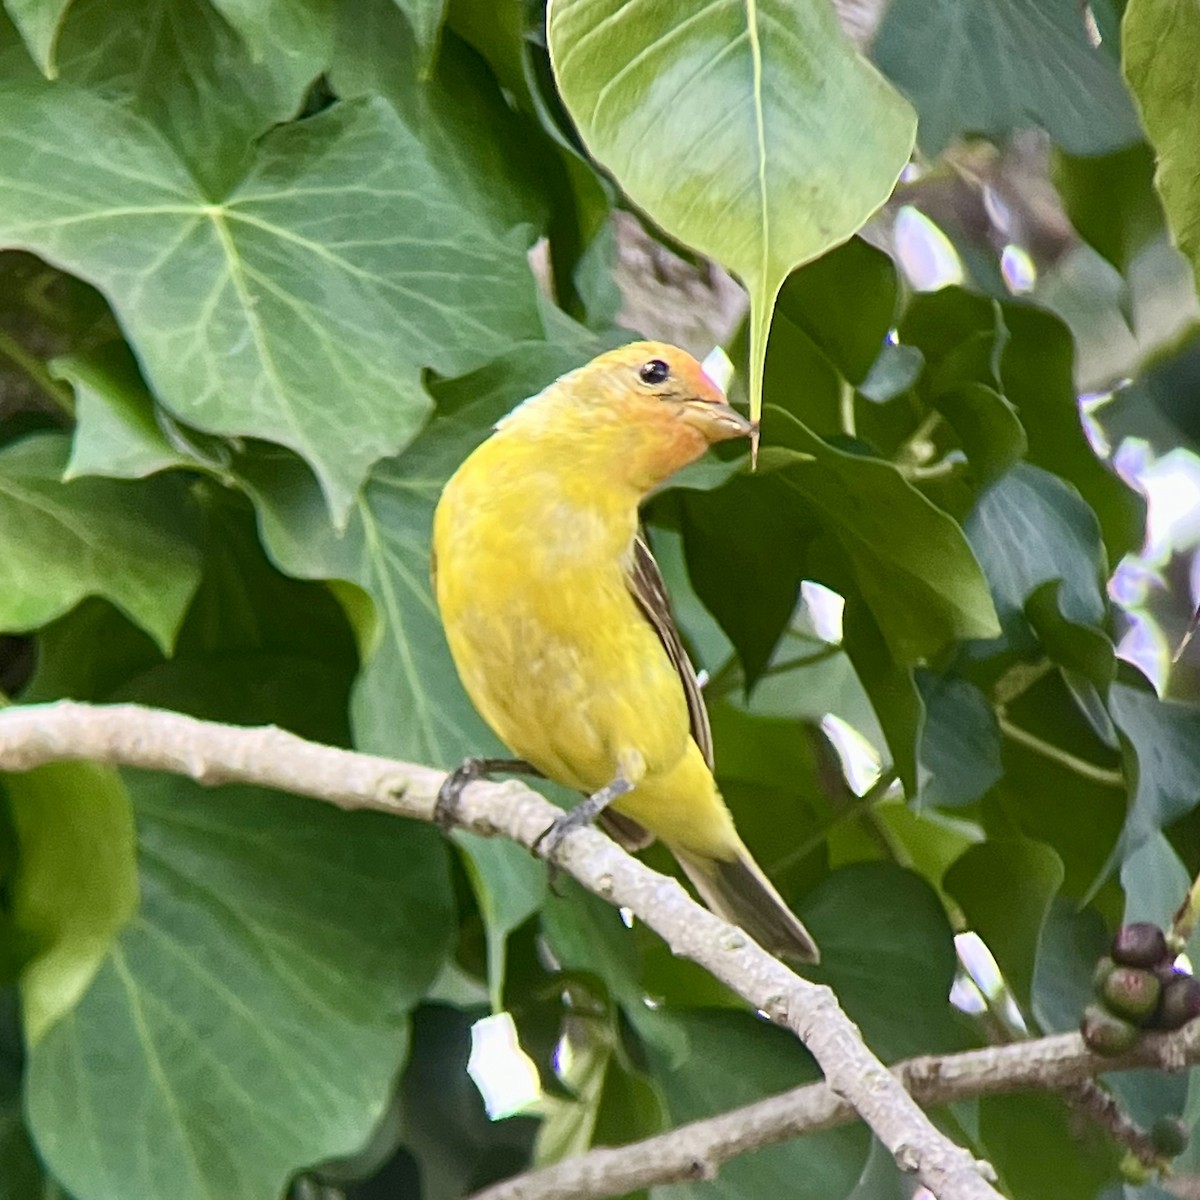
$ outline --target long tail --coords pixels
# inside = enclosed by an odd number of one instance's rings
[[[786,905],[774,887],[742,845],[735,858],[727,860],[705,857],[671,846],[672,851],[707,905],[714,912],[745,930],[753,939],[770,952],[805,963],[818,963],[820,958],[819,950],[810,933]]]

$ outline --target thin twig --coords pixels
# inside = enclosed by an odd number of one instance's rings
[[[740,931],[694,902],[678,883],[642,865],[596,829],[584,828],[571,833],[562,843],[556,862],[592,892],[629,911],[663,938],[674,953],[692,959],[757,1009],[798,1036],[820,1065],[832,1094],[852,1105],[905,1171],[913,1174],[940,1200],[1000,1200],[985,1176],[995,1173],[940,1132],[883,1064],[869,1051],[828,987],[803,980]],[[250,783],[313,797],[347,808],[371,808],[431,821],[442,774],[429,768],[317,745],[278,729],[227,726],[134,705],[94,706],[65,701],[47,705],[11,708],[0,712],[0,770],[25,770],[53,761],[79,759],[179,773],[205,784]],[[462,826],[482,835],[503,835],[531,848],[561,810],[517,782],[474,783],[464,790],[457,818]]]

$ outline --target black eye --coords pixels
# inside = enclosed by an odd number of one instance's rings
[[[639,377],[645,383],[651,385],[661,384],[668,378],[670,371],[667,363],[659,359],[653,359],[642,365],[639,369]]]

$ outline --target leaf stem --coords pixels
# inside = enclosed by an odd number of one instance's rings
[[[895,768],[889,765],[870,788],[834,813],[799,846],[771,864],[772,873],[783,871],[801,861],[821,845],[833,829],[848,819],[871,809],[878,801],[882,800],[898,778]]]
[[[5,330],[0,329],[0,354],[28,376],[63,414],[70,418],[74,418],[74,398],[69,388],[51,376],[44,363],[25,349],[18,340]]]
[[[925,465],[930,457],[931,439],[933,433],[942,419],[941,413],[936,410],[930,410],[913,432],[898,449],[893,460],[898,466],[915,469]]]
[[[841,431],[848,437],[857,438],[857,432],[855,406],[855,387],[848,381],[842,378],[839,389],[839,415]]]
[[[1083,778],[1104,786],[1115,787],[1124,790],[1126,782],[1122,772],[1098,766],[1063,749],[1014,724],[1002,713],[998,713],[998,722],[1002,733],[1011,740],[1062,766]]]
[[[993,699],[998,709],[1002,710],[1025,693],[1036,683],[1056,669],[1056,664],[1048,658],[1043,658],[1036,663],[1020,662],[1011,667],[1001,675],[992,689]]]
[[[911,481],[918,481],[949,477],[963,470],[967,464],[961,460],[944,459],[938,463],[928,466],[910,465],[902,463],[897,464],[898,469],[905,478]]]

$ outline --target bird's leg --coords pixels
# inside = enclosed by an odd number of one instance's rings
[[[547,859],[553,859],[563,838],[569,833],[584,826],[593,824],[598,817],[611,803],[633,790],[633,783],[620,774],[608,785],[589,796],[553,822],[538,838],[533,845],[533,852]]]
[[[469,757],[448,774],[439,789],[434,811],[434,821],[446,833],[457,824],[459,803],[462,791],[470,783],[499,773],[528,775],[542,777],[541,771],[526,760],[517,759]]]

